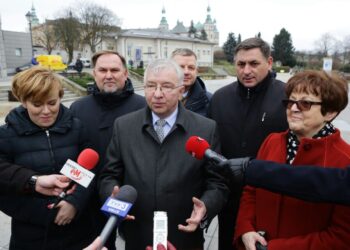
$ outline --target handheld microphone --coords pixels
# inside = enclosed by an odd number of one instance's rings
[[[223,161],[224,161],[228,160],[223,156],[211,150],[210,147],[209,143],[204,139],[198,136],[191,136],[187,141],[185,147],[186,151],[190,154],[195,158],[201,160],[204,158],[213,162],[217,164]]]
[[[118,194],[114,197],[109,197],[104,204],[101,209],[103,211],[111,215],[110,216],[107,222],[100,235],[101,239],[101,246],[105,246],[104,245],[115,226],[118,223],[125,219],[128,213],[131,208],[137,197],[137,192],[135,188],[129,185],[125,185],[120,188]]]
[[[71,189],[75,183],[77,183],[87,188],[94,177],[96,175],[89,170],[93,169],[97,164],[99,160],[99,154],[94,150],[89,148],[85,148],[78,156],[77,163],[69,159],[67,161],[62,168],[60,172],[67,177],[72,180],[69,185],[59,196],[58,202],[66,196],[67,190]]]

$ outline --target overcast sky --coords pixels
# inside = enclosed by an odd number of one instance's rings
[[[171,30],[176,24],[177,20],[182,21],[185,26],[189,26],[191,21],[204,23],[206,17],[208,3],[211,8],[211,17],[217,21],[217,27],[220,33],[220,46],[226,41],[229,32],[235,33],[236,37],[241,33],[242,39],[254,36],[261,31],[262,38],[271,44],[274,36],[284,27],[292,36],[293,44],[297,50],[313,50],[315,46],[315,41],[320,38],[322,34],[329,33],[341,41],[350,34],[350,0],[250,0],[246,1],[228,0],[90,0],[113,11],[122,21],[121,28],[154,28],[158,26],[162,16],[161,11],[164,5],[168,23]],[[25,15],[33,3],[39,20],[42,21],[46,18],[52,19],[61,10],[67,7],[77,7],[76,0],[0,0],[0,11],[3,30],[20,31],[29,30]],[[83,3],[88,1],[79,1]]]

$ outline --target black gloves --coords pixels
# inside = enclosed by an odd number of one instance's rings
[[[227,175],[227,177],[234,180],[235,181],[242,181],[243,179],[245,170],[248,166],[251,159],[250,157],[245,157],[243,158],[235,158],[220,162],[217,166],[219,172],[221,172],[226,175]]]

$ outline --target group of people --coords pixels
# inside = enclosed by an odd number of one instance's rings
[[[350,242],[350,214],[344,193],[338,200],[335,194],[349,183],[345,167],[350,165],[350,146],[341,138],[340,133],[332,124],[333,120],[348,104],[347,83],[339,77],[319,71],[307,71],[296,74],[286,83],[277,80],[271,71],[273,62],[269,45],[260,38],[250,38],[241,42],[235,49],[234,63],[237,71],[237,80],[212,94],[207,91],[204,83],[197,75],[198,67],[196,54],[189,49],[176,49],[169,59],[160,59],[150,62],[144,73],[144,87],[145,97],[135,94],[128,72],[125,58],[115,51],[98,51],[92,58],[95,85],[91,95],[78,99],[69,109],[59,103],[64,93],[59,79],[51,70],[35,67],[14,76],[12,91],[21,103],[20,107],[12,110],[6,118],[6,124],[0,127],[0,170],[6,181],[0,183],[8,188],[0,195],[0,210],[12,217],[10,249],[83,249],[98,236],[107,220],[106,216],[100,212],[101,205],[118,187],[127,184],[136,188],[138,196],[131,213],[136,219],[124,221],[119,228],[127,249],[144,249],[153,243],[153,211],[166,211],[168,216],[168,240],[178,249],[203,249],[203,232],[215,216],[219,214],[219,249],[254,249],[257,243],[272,249],[347,249]],[[66,177],[56,175],[67,159],[75,160],[80,151],[87,147],[97,150],[101,160],[93,170],[97,176],[87,189],[78,186],[59,202],[54,196],[68,185]],[[211,149],[230,159],[217,165],[207,160],[197,160],[183,150],[187,139],[192,135],[200,136],[209,142]],[[115,232],[106,243],[107,249],[115,249]],[[89,249],[100,249],[98,238]],[[46,207],[53,202],[58,204],[52,209]],[[264,237],[258,231],[265,231]]]

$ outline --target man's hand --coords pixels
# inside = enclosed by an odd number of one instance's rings
[[[114,187],[112,191],[111,196],[112,198],[116,197],[116,196],[119,192],[120,189],[119,186],[114,186]],[[135,216],[129,215],[127,215],[125,219],[126,220],[135,220]]]
[[[245,249],[248,250],[256,250],[256,242],[260,242],[264,247],[265,245],[266,247],[267,243],[264,237],[263,237],[259,234],[256,232],[251,231],[253,232],[248,232],[242,235],[242,240],[245,246]]]
[[[71,223],[71,222],[75,216],[77,211],[76,211],[75,207],[66,201],[64,200],[63,200],[59,202],[57,206],[56,206],[59,210],[57,214],[55,219],[55,223],[60,226],[60,225],[64,225],[63,226]]]
[[[102,244],[101,239],[100,237],[97,237],[90,245],[83,249],[84,250],[108,250],[106,249],[108,248],[104,247],[101,249],[102,245],[101,247]]]
[[[193,197],[192,200],[194,204],[192,214],[191,212],[191,217],[186,220],[187,226],[182,225],[178,225],[178,229],[185,232],[194,232],[197,228],[201,221],[204,217],[205,216],[207,211],[205,206],[204,202],[203,202],[195,197]]]
[[[44,195],[52,196],[56,196],[60,194],[63,190],[64,188],[68,187],[70,180],[68,177],[61,175],[54,174],[52,175],[48,175],[38,176],[35,187],[35,191]],[[72,189],[67,193],[70,193],[74,190]]]
[[[157,246],[157,250],[176,250],[175,246],[168,241],[167,240],[167,245],[166,249],[165,246],[163,244],[159,243]],[[152,246],[148,246],[147,245],[146,250],[153,250],[153,247]]]

